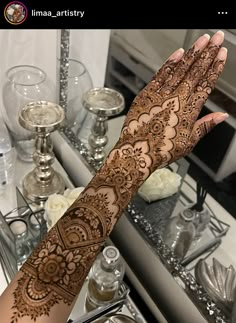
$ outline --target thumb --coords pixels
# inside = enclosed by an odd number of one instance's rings
[[[208,133],[218,124],[222,122],[228,117],[227,113],[218,112],[214,112],[207,115],[196,121],[192,130],[189,140],[189,153],[199,141],[201,139]]]

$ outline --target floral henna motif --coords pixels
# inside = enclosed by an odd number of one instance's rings
[[[105,239],[107,232],[106,224],[103,216],[94,212],[89,212],[88,207],[71,208],[61,221],[59,221],[55,227],[51,229],[47,236],[33,252],[21,269],[23,277],[18,280],[18,285],[14,293],[15,301],[13,307],[12,323],[17,322],[19,317],[30,316],[33,320],[42,315],[49,315],[50,309],[56,304],[62,301],[66,304],[71,305],[75,297],[78,293],[87,274]]]
[[[153,164],[149,153],[150,147],[148,146],[146,141],[137,141],[134,145],[130,144],[124,144],[121,148],[113,149],[102,168],[99,170],[99,174],[92,180],[90,184],[94,189],[94,193],[92,194],[90,189],[85,192],[87,194],[91,194],[91,199],[91,200],[95,198],[95,193],[100,192],[103,190],[107,192],[105,196],[107,200],[107,204],[109,200],[109,207],[106,209],[101,207],[102,212],[106,219],[107,230],[108,230],[107,234],[109,234],[122,211],[127,205],[129,201],[150,172],[149,167]],[[99,198],[101,206],[102,198]],[[99,191],[94,188],[99,187]]]
[[[146,101],[145,108],[141,107],[143,103],[143,99],[142,95],[136,98],[132,113],[128,115],[127,121],[124,125],[118,147],[122,147],[124,143],[130,142],[134,143],[146,137],[146,145],[150,146],[150,151],[149,155],[153,162],[150,168],[151,172],[158,167],[162,167],[189,153],[200,139],[209,131],[215,126],[213,119],[205,125],[200,127],[201,131],[201,135],[195,134],[191,134],[196,120],[203,105],[214,87],[217,80],[224,67],[224,60],[215,59],[220,47],[210,44],[200,55],[199,59],[193,65],[178,87],[174,90],[178,82],[172,83],[176,85],[171,86],[171,77],[157,93],[149,93],[149,100]],[[176,74],[180,73],[177,79],[180,80],[182,76],[182,68],[185,72],[190,68],[185,66],[182,61],[176,66]],[[189,57],[199,54],[193,49],[184,56],[187,61],[193,61]],[[166,90],[168,86],[168,99],[164,99]]]
[[[158,92],[161,97],[164,98],[168,97],[178,86],[181,82],[186,74],[186,72],[190,69],[191,65],[199,54],[199,49],[195,49],[195,44],[193,47],[189,49],[183,57],[183,59],[179,62],[174,71],[167,80],[164,85],[160,88]]]
[[[125,121],[124,128],[130,124],[130,121],[139,119],[143,114],[147,114],[149,120],[152,115],[148,115],[155,104],[157,107],[162,105],[164,100],[172,93],[181,82],[184,77],[198,54],[199,54],[199,50],[195,49],[194,45],[183,57],[181,61],[177,64],[170,60],[166,63],[148,84],[139,94],[134,100],[130,110]]]
[[[129,119],[136,118],[137,109],[140,109],[139,113],[145,112],[148,104],[151,103],[157,102],[156,94],[165,83],[167,80],[172,79],[176,67],[183,55],[184,51],[183,49],[180,49],[175,52],[171,56],[155,75],[154,75],[152,79],[139,94],[134,100],[132,104],[128,114],[126,118],[125,125],[128,123]]]
[[[61,301],[61,297],[49,287],[41,282],[26,274],[24,274],[18,281],[17,287],[13,294],[15,301],[13,307],[13,314],[11,318],[11,323],[19,322],[17,320],[25,316],[29,316],[34,321],[40,316],[45,315],[49,315],[50,311],[53,306]]]
[[[102,179],[102,176],[98,176],[99,181],[95,184],[96,181],[91,183],[90,187],[84,192],[80,198],[80,206],[78,207],[72,205],[71,209],[67,212],[70,214],[71,210],[80,217],[81,216],[89,220],[91,228],[95,228],[97,240],[92,240],[99,243],[103,243],[110,231],[112,226],[114,225],[114,220],[117,215],[120,211],[119,203],[117,200],[117,196],[114,189]]]
[[[170,152],[173,147],[173,139],[176,139],[177,131],[177,125],[180,123],[178,113],[180,109],[180,102],[178,96],[174,96],[165,100],[161,106],[157,105],[153,105],[149,110],[149,113],[143,113],[139,115],[137,119],[130,120],[129,124],[123,128],[121,140],[117,144],[118,148],[122,147],[124,142],[128,142],[135,146],[138,142],[140,145],[140,150],[142,146],[149,147],[144,158],[147,162],[147,166],[145,168],[145,176],[143,176],[143,180],[145,180],[155,168],[165,166],[172,157]],[[147,139],[144,142],[143,138]]]
[[[219,50],[219,46],[215,46],[211,45],[205,50],[203,52],[200,56],[200,58],[194,63],[192,67],[183,80],[183,81],[174,92],[174,94],[178,94],[183,105],[187,102],[190,96],[199,82],[201,82],[201,79],[204,78],[205,73],[207,72],[215,57]],[[217,77],[218,79],[219,74],[218,72]],[[211,87],[211,89],[213,85],[212,83]],[[219,63],[218,61],[217,64]]]
[[[17,288],[14,293],[15,301],[13,308],[12,322],[17,322],[17,318],[25,316],[30,316],[34,321],[38,316],[45,315],[49,315],[50,308],[61,301],[70,306],[80,290],[83,282],[95,258],[111,229],[114,226],[116,217],[119,212],[119,204],[112,188],[103,188],[100,184],[98,189],[90,187],[81,195],[79,206],[73,204],[55,227],[51,229],[46,237],[33,252],[21,269],[24,274],[22,278],[19,279]]]

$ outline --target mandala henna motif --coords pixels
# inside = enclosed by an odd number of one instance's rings
[[[11,318],[11,323],[19,322],[17,320],[25,316],[29,316],[34,321],[39,317],[43,315],[49,315],[50,311],[53,306],[61,301],[61,297],[57,293],[52,290],[46,285],[30,276],[25,273],[22,278],[19,279],[17,287],[13,294],[15,300],[17,300],[17,305],[15,301],[13,308],[13,314]]]
[[[15,302],[13,306],[13,311],[12,322],[17,322],[17,319],[24,316],[30,316],[33,320],[42,315],[49,315],[50,309],[56,304],[62,301],[66,304],[71,305],[75,297],[82,286],[82,284],[88,273],[88,270],[92,264],[105,238],[101,237],[100,230],[93,230],[93,226],[87,226],[81,223],[77,224],[72,221],[70,226],[67,225],[69,216],[67,215],[48,233],[47,238],[42,241],[22,267],[21,270],[24,274],[18,281],[18,285],[14,293]],[[94,219],[88,219],[91,223]]]
[[[210,119],[198,124],[197,118],[202,107],[212,90],[223,68],[225,60],[218,59],[220,42],[214,44],[213,37],[208,46],[205,38],[203,48],[193,46],[182,58],[179,62],[171,59],[167,61],[146,87],[139,94],[135,99],[126,118],[120,138],[104,164],[91,181],[86,189],[42,241],[22,267],[17,286],[14,292],[14,300],[11,323],[17,323],[21,317],[28,316],[34,320],[43,315],[49,315],[52,307],[59,303],[63,303],[70,306],[79,291],[92,264],[102,245],[130,200],[140,186],[145,180],[156,168],[160,168],[189,153],[200,139],[215,126],[214,120]]]

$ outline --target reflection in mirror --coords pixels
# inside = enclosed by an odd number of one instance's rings
[[[214,256],[225,267],[232,265],[236,268],[236,261],[233,250],[236,226],[233,215],[236,214],[236,205],[233,197],[235,193],[234,179],[233,175],[236,170],[234,155],[236,147],[235,136],[235,113],[236,90],[235,77],[236,63],[232,53],[235,53],[236,36],[225,30],[226,45],[229,49],[229,60],[217,86],[202,110],[202,115],[214,111],[227,111],[230,115],[228,119],[220,125],[199,144],[191,155],[170,167],[171,171],[178,173],[182,178],[182,183],[177,193],[165,198],[148,203],[137,194],[128,207],[114,231],[111,238],[121,251],[131,272],[129,278],[142,296],[148,293],[149,297],[145,301],[153,308],[150,303],[154,302],[169,320],[183,322],[198,317],[200,322],[227,322],[228,315],[211,298],[205,291],[203,286],[199,285],[194,278],[194,270],[200,258],[210,262]],[[200,34],[208,33],[213,34],[212,30],[113,30],[111,34],[105,82],[105,86],[116,89],[125,96],[126,106],[123,114],[127,113],[130,105],[135,96],[151,78],[164,61],[176,48],[183,47],[187,48]],[[194,240],[183,260],[176,256],[173,251],[164,244],[161,236],[160,227],[167,225],[168,219],[172,218],[187,208],[191,209],[198,202],[197,195],[198,182],[207,192],[202,205],[210,216],[209,222],[200,239]],[[64,129],[65,139],[78,150],[95,172],[97,167],[89,151],[85,151],[78,138],[74,137],[69,129]],[[108,133],[109,140],[115,143],[118,138],[119,131],[115,132],[112,127]],[[120,117],[108,121],[113,125],[119,125],[117,129],[121,128],[124,118]],[[180,288],[170,281],[169,272],[183,288]],[[198,310],[202,313],[205,319],[198,315]],[[223,132],[226,139],[221,141]]]
[[[69,144],[73,143],[73,144],[79,152],[79,154],[83,157],[85,162],[91,169],[95,170],[99,168],[100,164],[90,151],[88,141],[92,126],[95,123],[94,118],[91,112],[86,110],[83,104],[83,96],[96,82],[92,80],[89,72],[83,62],[81,60],[79,63],[82,67],[82,73],[73,77],[75,70],[75,62],[78,65],[78,61],[71,58],[72,53],[76,54],[70,46],[71,34],[70,30],[63,29],[58,32],[59,47],[57,65],[58,63],[58,89],[59,103],[65,110],[67,115],[65,126],[62,131],[64,138],[68,140]],[[100,36],[102,39],[104,44],[104,38],[106,41],[106,34],[100,32]],[[105,51],[103,48],[101,52]]]

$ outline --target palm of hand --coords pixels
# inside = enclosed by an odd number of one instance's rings
[[[226,115],[219,113],[210,114],[201,119],[197,120],[199,114],[204,103],[213,89],[218,78],[224,66],[227,52],[224,48],[220,49],[223,39],[223,33],[217,32],[212,38],[209,43],[209,37],[205,36],[200,37],[190,50],[185,54],[180,50],[176,51],[149,83],[138,95],[134,100],[124,124],[118,146],[120,147],[126,145],[128,150],[131,145],[136,152],[142,150],[142,158],[146,165],[150,170],[147,175],[158,167],[162,167],[172,162],[189,153],[201,138],[217,124],[225,119]]]

